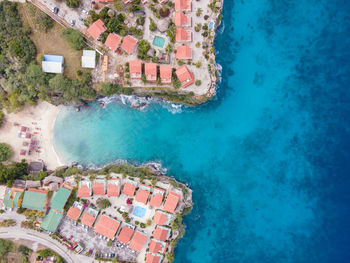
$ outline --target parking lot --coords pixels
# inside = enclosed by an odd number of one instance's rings
[[[119,242],[117,241],[113,241],[113,245],[109,248],[107,245],[108,238],[103,238],[99,235],[94,232],[93,229],[86,229],[80,224],[73,222],[72,220],[65,216],[62,220],[60,225],[58,231],[60,235],[73,242],[80,242],[86,247],[82,253],[83,255],[91,249],[93,251],[93,255],[97,252],[102,253],[104,258],[108,258],[113,253],[117,256],[118,260],[129,261],[134,262],[138,254]]]

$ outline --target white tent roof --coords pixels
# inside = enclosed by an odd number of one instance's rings
[[[61,62],[60,62],[42,61],[42,68],[43,72],[50,73],[63,73],[63,67]]]
[[[85,68],[95,68],[96,64],[96,51],[94,50],[83,50],[82,63],[82,67]]]

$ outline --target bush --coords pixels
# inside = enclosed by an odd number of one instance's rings
[[[84,48],[85,46],[83,35],[80,32],[80,31],[72,29],[73,28],[65,28],[64,30],[63,28],[62,34],[65,36],[66,40],[71,47],[76,50],[80,50]]]
[[[69,7],[74,8],[79,7],[81,0],[66,0],[66,5]]]
[[[110,247],[111,247],[113,243],[112,240],[110,240],[107,242],[107,246]]]
[[[200,86],[201,84],[201,80],[196,80],[195,83],[196,86]]]
[[[140,227],[143,228],[147,227],[146,226],[144,223],[140,223]]]
[[[0,162],[5,161],[6,161],[11,157],[13,153],[11,148],[10,145],[9,145],[5,143],[0,143]]]
[[[4,115],[2,111],[0,111],[0,128],[2,126],[4,119]]]
[[[149,19],[150,21],[149,30],[153,31],[157,30],[157,26],[153,19],[150,17]]]

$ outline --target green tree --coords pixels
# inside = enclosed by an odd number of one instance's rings
[[[107,199],[102,198],[98,198],[96,202],[97,207],[101,209],[106,209],[106,208],[111,206],[111,204],[109,200]]]
[[[157,26],[153,19],[150,17],[149,18],[150,21],[149,30],[153,31],[157,30]]]
[[[9,159],[13,153],[11,148],[10,145],[9,145],[5,143],[0,143],[0,162],[5,161]]]
[[[85,44],[83,36],[80,32],[81,31],[70,28],[66,28],[62,30],[62,34],[65,36],[66,40],[71,47],[76,50],[80,50],[84,48],[85,46]]]
[[[8,253],[12,248],[13,247],[13,243],[10,241],[2,239],[0,239],[0,258],[3,258],[4,259]]]
[[[74,8],[79,7],[81,0],[66,0],[66,5],[69,7]]]

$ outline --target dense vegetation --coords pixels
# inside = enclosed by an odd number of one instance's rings
[[[27,247],[23,245],[19,245],[19,246],[15,243],[9,240],[1,239],[0,240],[0,262],[9,262],[6,260],[6,256],[7,256],[9,252],[17,252],[22,257],[22,261],[19,262],[29,262],[28,259],[29,254],[33,251]],[[4,259],[5,259],[5,261],[1,261]]]
[[[13,153],[11,148],[10,145],[9,145],[5,143],[0,143],[0,162],[6,161],[11,157],[12,153]]]
[[[75,30],[71,28],[66,28],[64,29],[63,29],[62,33],[65,37],[68,43],[72,48],[76,50],[80,50],[84,48],[85,46],[84,39],[82,35],[79,30]]]
[[[79,6],[81,2],[81,0],[66,0],[66,5],[69,7],[74,8],[79,7]]]
[[[0,184],[5,184],[6,182],[8,186],[12,186],[14,180],[22,178],[27,175],[27,169],[28,165],[26,161],[22,160],[21,162],[17,162],[6,165],[0,163]]]

